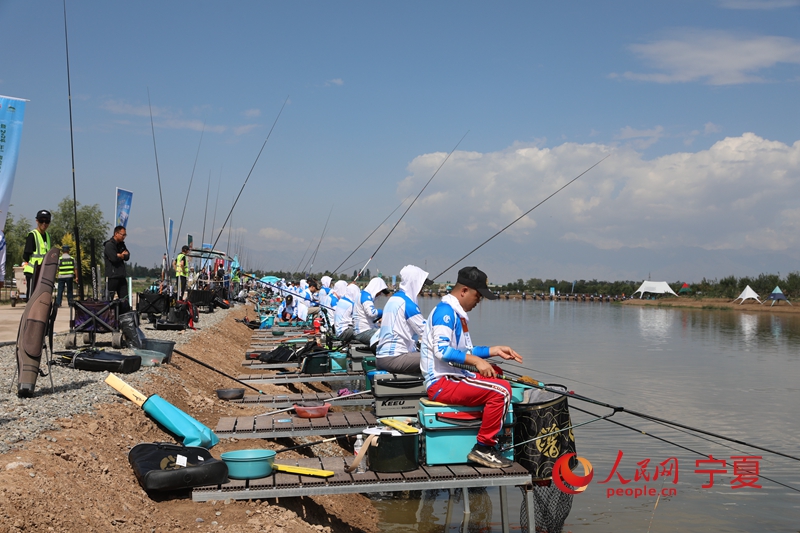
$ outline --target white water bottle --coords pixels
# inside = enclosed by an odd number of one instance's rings
[[[356,442],[354,446],[354,452],[357,460],[361,459],[357,467],[356,473],[365,473],[367,469],[366,466],[366,459],[363,457],[361,457],[361,451],[363,446],[363,442],[362,435],[358,434]]]

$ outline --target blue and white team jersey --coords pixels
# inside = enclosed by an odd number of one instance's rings
[[[425,320],[420,311],[419,307],[403,291],[399,291],[389,298],[383,310],[382,324],[377,335],[377,357],[387,357],[416,352],[416,341],[424,331]]]
[[[467,326],[466,332],[464,326],[467,322],[460,317],[455,310],[446,300],[454,297],[448,294],[433,310],[427,319],[421,341],[421,369],[425,382],[425,386],[429,387],[443,376],[476,377],[473,372],[453,367],[448,363],[465,363],[467,351],[482,358],[489,358],[489,346],[472,346]]]
[[[318,292],[318,299],[320,306],[324,309],[331,306],[330,300],[332,289],[329,287],[322,287]]]
[[[359,304],[355,306],[354,319],[354,330],[356,334],[364,332],[374,328],[378,320],[382,317],[383,311],[378,309],[374,305],[373,295],[362,289]]]
[[[352,301],[346,297],[342,297],[338,301],[335,308],[334,317],[334,323],[335,333],[339,335],[346,330],[353,327],[353,311],[354,305]]]

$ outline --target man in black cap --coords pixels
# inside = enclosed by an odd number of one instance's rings
[[[466,267],[459,270],[456,284],[448,295],[444,296],[428,317],[421,340],[421,353],[420,366],[430,400],[463,406],[483,406],[482,422],[477,437],[477,442],[467,456],[467,460],[492,468],[504,468],[513,464],[496,447],[498,434],[501,430],[511,402],[511,388],[509,382],[497,378],[500,369],[488,363],[486,359],[494,355],[521,363],[522,357],[508,346],[473,346],[469,333],[467,312],[471,310],[484,298],[493,299],[497,298],[489,288],[486,274],[475,267]],[[453,367],[450,363],[466,364],[476,367],[477,373]]]
[[[120,225],[115,227],[113,237],[104,243],[105,274],[108,280],[107,285],[108,298],[112,300],[115,292],[121,300],[128,296],[127,277],[126,272],[125,261],[129,260],[130,255],[124,241],[127,235],[126,228]]]
[[[76,263],[69,253],[71,248],[69,244],[64,244],[61,248],[62,254],[59,260],[57,282],[58,280],[58,287],[55,305],[60,308],[64,290],[66,286],[68,303],[71,305],[74,299],[73,294],[73,279],[77,279],[77,272]]]
[[[49,250],[51,246],[51,239],[47,230],[52,218],[51,213],[47,210],[39,210],[36,215],[37,227],[31,230],[27,236],[23,253],[23,270],[27,283],[27,298],[33,293],[35,283],[33,277],[36,265],[41,264],[46,254]]]

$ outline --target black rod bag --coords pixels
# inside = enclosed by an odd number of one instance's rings
[[[105,371],[119,373],[130,373],[138,371],[141,366],[141,357],[137,355],[125,355],[118,352],[109,352],[101,350],[82,350],[74,354],[71,366],[76,369],[90,371]]]
[[[128,458],[135,475],[141,486],[147,491],[163,491],[176,490],[200,486],[226,483],[228,473],[227,465],[222,461],[214,458],[207,449],[199,447],[188,447],[171,443],[140,443],[130,450]]]

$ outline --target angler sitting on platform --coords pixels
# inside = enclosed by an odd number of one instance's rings
[[[349,342],[353,340],[354,334],[353,324],[354,322],[354,311],[355,303],[358,299],[361,291],[356,284],[351,284],[346,286],[344,293],[339,299],[335,308],[335,319],[334,317],[335,332],[339,340],[343,342]]]
[[[389,298],[383,310],[382,322],[377,337],[376,365],[378,370],[385,370],[393,373],[408,374],[420,374],[420,354],[416,346],[416,342],[424,330],[425,320],[417,304],[417,298],[426,281],[428,273],[413,265],[406,265],[400,272],[401,279],[399,290]]]
[[[422,338],[420,366],[430,400],[465,406],[484,406],[481,426],[478,433],[477,442],[466,459],[493,468],[504,468],[513,464],[496,449],[497,435],[501,430],[511,402],[511,387],[507,381],[496,378],[498,371],[484,359],[497,355],[505,359],[522,363],[522,357],[508,346],[473,346],[469,334],[467,312],[473,309],[483,297],[490,299],[498,298],[488,289],[486,274],[475,267],[466,267],[459,270],[456,284],[448,295],[444,296],[428,317]],[[478,374],[450,366],[451,362],[471,365],[477,368]]]
[[[389,295],[389,291],[384,280],[378,277],[371,279],[364,290],[360,291],[360,298],[355,302],[354,311],[354,324],[353,328],[355,333],[354,339],[359,342],[366,345],[370,345],[372,337],[378,332],[377,322],[381,319],[383,311],[374,307],[374,298],[379,294]]]

